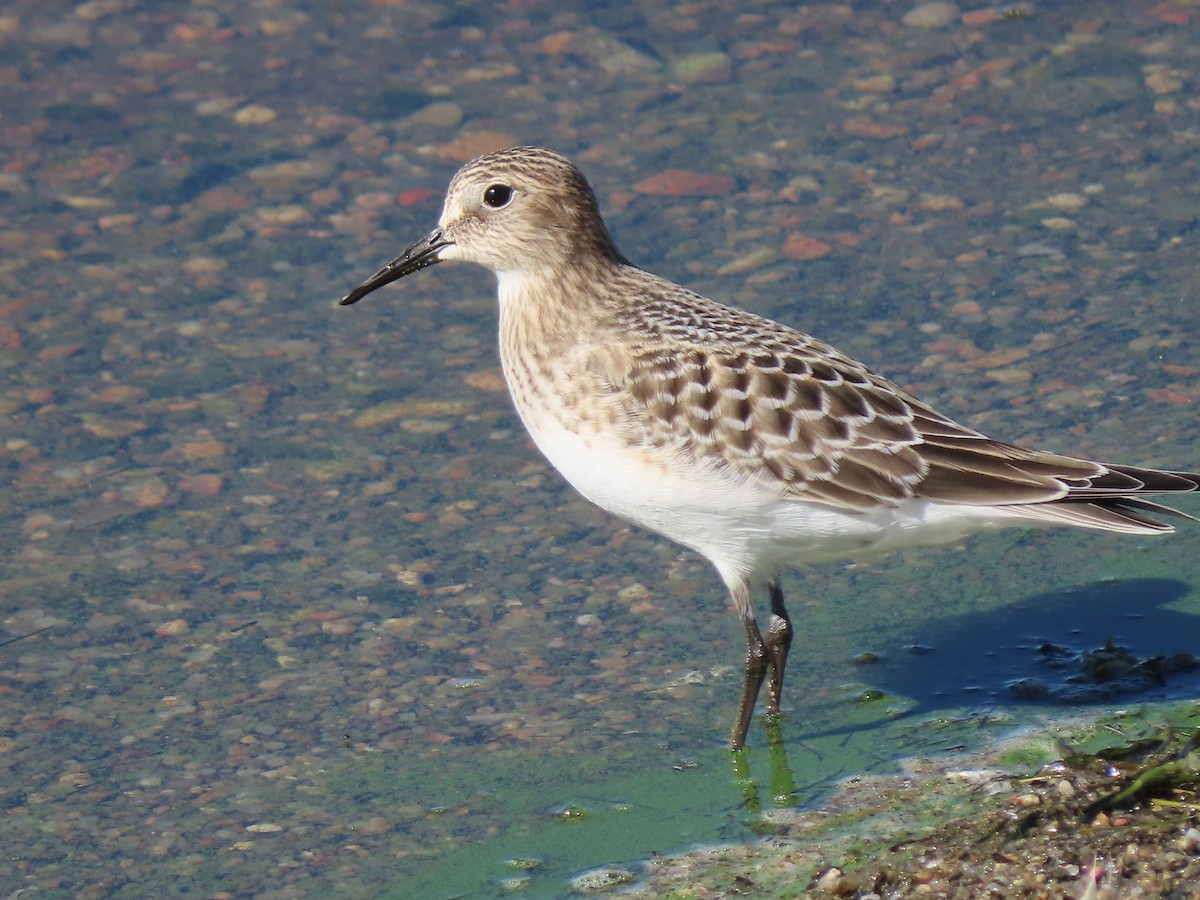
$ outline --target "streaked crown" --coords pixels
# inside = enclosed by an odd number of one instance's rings
[[[621,260],[599,212],[597,200],[585,177],[569,160],[549,150],[530,147],[515,147],[486,154],[465,165],[452,179],[439,225],[450,246],[441,256],[475,262],[498,272],[561,268],[584,256]]]

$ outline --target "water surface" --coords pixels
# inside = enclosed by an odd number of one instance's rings
[[[896,757],[975,745],[1049,709],[1009,699],[1009,681],[1061,679],[1037,649],[1047,642],[1082,651],[1113,637],[1143,656],[1198,650],[1196,527],[1164,540],[1011,532],[956,547],[802,570],[785,583],[798,632],[778,752],[755,722],[747,773],[722,750],[740,683],[741,630],[705,562],[588,507],[536,454],[509,405],[497,368],[493,284],[484,272],[444,265],[342,310],[333,301],[434,224],[451,173],[477,152],[512,143],[545,144],[577,158],[595,185],[618,244],[638,265],[823,336],[970,425],[1031,446],[1138,464],[1195,469],[1197,143],[1195,14],[1187,6],[1110,3],[942,13],[883,3],[803,7],[768,3],[622,4],[98,3],[21,5],[0,16],[0,195],[0,473],[0,799],[5,811],[4,889],[50,896],[488,896],[520,887],[524,896],[562,896],[573,872],[756,835],[761,807],[817,803],[842,776],[894,767]],[[1151,695],[1195,693],[1178,678]]]

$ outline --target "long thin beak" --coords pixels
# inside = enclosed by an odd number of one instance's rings
[[[440,228],[435,229],[354,289],[339,301],[339,305],[351,305],[376,289],[421,269],[441,262],[440,251],[454,242],[446,240]]]

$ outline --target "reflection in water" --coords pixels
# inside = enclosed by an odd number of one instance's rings
[[[765,718],[765,728],[768,740],[767,751],[770,769],[769,782],[770,806],[776,808],[790,808],[795,806],[797,790],[792,770],[788,760],[784,736],[779,715]],[[735,784],[742,794],[746,810],[750,817],[748,824],[754,829],[763,810],[763,803],[760,788],[750,772],[748,756],[752,752],[744,749],[730,753]]]

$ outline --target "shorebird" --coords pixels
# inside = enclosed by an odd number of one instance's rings
[[[1174,531],[1155,516],[1192,517],[1147,499],[1147,495],[1197,491],[1200,475],[1099,462],[1017,447],[958,424],[833,347],[788,326],[711,300],[633,265],[618,251],[600,214],[597,199],[583,174],[567,159],[546,149],[519,147],[488,153],[466,164],[451,180],[438,226],[340,300],[346,306],[388,283],[443,261],[462,260],[485,266],[498,277],[500,362],[517,412],[542,454],[584,497],[614,514],[706,556],[724,581],[745,632],[747,651],[741,697],[730,748],[742,749],[764,678],[767,682],[767,715],[778,715],[793,630],[784,602],[779,573],[787,564],[866,555],[907,546],[955,541],[974,533],[1007,526],[1073,526],[1140,536]],[[755,618],[751,589],[766,586],[771,612],[764,635]]]

